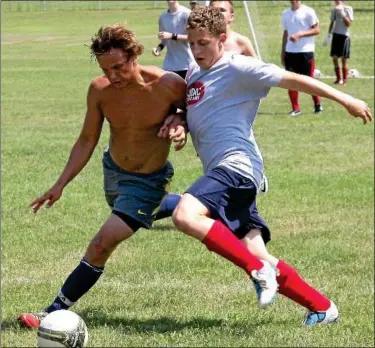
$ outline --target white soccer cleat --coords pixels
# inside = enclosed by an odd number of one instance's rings
[[[152,52],[154,56],[160,56],[160,51],[156,48],[158,47],[156,47],[152,49]]]
[[[276,278],[276,270],[269,262],[261,260],[264,265],[259,271],[255,270],[251,271],[251,280],[252,280],[257,293],[257,296],[260,308],[264,308],[269,305],[273,303],[277,295],[278,285]]]
[[[304,321],[304,325],[307,326],[311,326],[319,324],[321,325],[325,325],[333,323],[337,323],[339,320],[339,315],[338,310],[335,304],[331,301],[331,305],[327,311],[317,312],[311,312],[309,311],[306,315]]]
[[[294,110],[290,112],[289,115],[293,117],[295,117],[301,115],[301,110]]]
[[[268,180],[266,176],[264,174],[263,177],[262,181],[260,185],[259,193],[266,194],[268,191]]]

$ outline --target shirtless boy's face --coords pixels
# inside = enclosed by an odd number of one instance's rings
[[[115,88],[122,88],[130,84],[134,78],[134,58],[129,60],[126,53],[122,50],[118,48],[114,48],[109,51],[97,56],[97,60],[99,65],[103,72],[110,82]]]
[[[188,41],[190,45],[191,50],[197,64],[202,68],[207,69],[211,67],[220,59],[222,55],[224,50],[223,45],[227,37],[226,33],[222,33],[219,37],[217,37],[209,33],[207,29],[188,29]]]
[[[223,15],[227,24],[230,25],[234,18],[234,14],[230,11],[232,10],[231,5],[229,1],[214,1],[210,6],[214,8],[218,8]]]

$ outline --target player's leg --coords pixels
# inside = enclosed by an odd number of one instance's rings
[[[182,197],[180,202],[175,210],[173,214],[173,221],[177,228],[186,234],[200,240],[210,250],[225,258],[243,269],[257,282],[263,282],[262,294],[259,300],[260,306],[263,307],[271,303],[276,295],[277,287],[275,280],[274,270],[267,262],[261,261],[252,255],[233,233],[228,225],[230,222],[226,214],[228,210],[227,202],[230,196],[233,202],[233,194],[236,190],[236,186],[231,186],[237,179],[234,173],[222,167],[215,169],[195,182]],[[230,213],[233,214],[243,210],[244,202],[240,202],[243,206],[231,207]],[[256,194],[256,188],[252,183],[251,194],[253,199]],[[232,222],[237,223],[238,219],[233,215]],[[242,199],[247,202],[247,196],[243,194]]]
[[[334,83],[335,84],[343,84],[343,78],[341,69],[339,63],[339,58],[337,56],[333,56],[332,58],[334,66],[335,71],[336,79]]]
[[[129,217],[122,217],[112,214],[104,224],[90,243],[83,258],[79,264],[68,277],[52,303],[40,313],[22,313],[18,318],[21,324],[29,328],[35,328],[39,327],[40,321],[47,314],[60,309],[68,309],[93,287],[103,273],[105,264],[113,251],[120,242],[128,238],[140,227],[138,223]],[[127,218],[127,223],[123,220]],[[129,225],[134,225],[132,229]]]
[[[312,52],[308,52],[303,54],[303,61],[301,64],[301,70],[302,68],[301,74],[308,75],[306,76],[314,77],[315,64],[314,53]],[[318,96],[312,96],[312,97],[314,104],[314,110],[315,114],[320,114],[323,110],[320,97]]]
[[[333,63],[336,77],[336,82],[335,80],[334,84],[343,84],[343,78],[342,71],[339,64],[339,59],[342,55],[342,43],[338,34],[333,33],[331,46],[331,50],[330,55],[332,58]]]
[[[350,57],[350,38],[346,36],[345,37],[343,40],[343,50],[341,60],[342,58],[342,68],[343,84],[345,85],[347,84],[349,71],[348,60]]]
[[[169,217],[171,217],[174,210],[177,206],[181,198],[181,195],[177,194],[168,194],[163,200],[158,211],[157,212],[155,216],[155,221]]]
[[[108,259],[119,243],[127,239],[140,228],[150,228],[154,219],[153,214],[154,210],[159,206],[163,197],[164,197],[166,188],[173,174],[173,168],[170,163],[158,172],[144,175],[126,172],[114,167],[113,166],[105,167],[106,197],[109,204],[112,208],[112,214],[93,239],[89,245],[83,259],[79,265],[68,278],[52,305],[47,308],[45,312],[50,312],[57,309],[67,309],[88,291],[96,282],[103,272],[104,266]],[[112,202],[109,188],[114,189],[116,199]]]
[[[131,217],[114,211],[91,241],[82,260],[75,270],[71,273],[63,285],[58,295],[53,302],[45,311],[49,313],[58,309],[67,309],[73,305],[80,298],[92,288],[102,274],[106,263],[118,244],[132,236],[142,225]]]
[[[325,324],[336,322],[339,316],[337,309],[334,303],[321,293],[306,282],[291,265],[282,260],[280,260],[270,254],[267,249],[260,229],[253,229],[241,240],[253,254],[259,258],[267,261],[278,269],[278,274],[277,279],[279,286],[279,293],[285,296],[304,307],[309,311],[305,319],[305,325],[309,326],[320,323]]]
[[[103,159],[104,179],[104,189],[107,202],[112,209],[112,214],[90,243],[83,258],[78,266],[68,277],[52,304],[43,311],[42,315],[58,309],[67,309],[92,288],[103,272],[105,263],[120,242],[128,238],[141,227],[150,228],[154,218],[154,211],[160,204],[166,193],[166,189],[173,175],[173,166],[168,162],[166,166],[157,172],[145,175],[125,172],[113,162],[108,151],[104,151]],[[25,326],[31,328],[39,327],[41,317],[39,313],[24,313],[19,316],[20,322]]]
[[[286,52],[285,55],[285,70],[293,72],[298,72],[294,69],[298,68],[299,63],[298,60],[298,54]],[[295,116],[297,116],[301,114],[298,97],[298,91],[290,90],[288,90],[288,93],[292,108],[292,110],[289,114],[294,117]]]

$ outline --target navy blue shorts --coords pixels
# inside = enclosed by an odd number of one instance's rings
[[[259,215],[256,206],[256,198],[257,190],[253,182],[240,174],[220,165],[197,180],[186,192],[197,198],[210,212],[210,217],[216,220],[221,220],[240,240],[253,228],[260,228],[264,242],[266,243],[271,239],[270,235],[270,231],[266,223]]]
[[[285,52],[285,69],[298,74],[305,75],[312,77],[314,76],[315,63],[314,58],[314,52],[309,52],[295,53]]]
[[[148,174],[144,174],[128,172],[119,167],[112,159],[108,150],[106,150],[103,155],[104,189],[107,202],[114,212],[120,213],[119,216],[129,216],[131,221],[135,220],[141,226],[147,228],[151,227],[156,214],[163,199],[168,192],[170,183],[172,179],[174,172],[172,164],[169,161],[165,167],[153,173]]]
[[[348,36],[335,33],[333,33],[332,39],[330,56],[332,57],[334,56],[339,57],[350,58],[350,37]]]

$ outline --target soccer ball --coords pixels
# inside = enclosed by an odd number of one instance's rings
[[[86,346],[88,339],[88,332],[86,324],[80,316],[73,312],[68,310],[57,310],[47,315],[41,322],[37,334],[37,347],[57,347],[80,348]]]
[[[349,77],[351,78],[355,78],[359,77],[359,73],[357,69],[350,69],[349,72]]]
[[[313,74],[314,78],[319,78],[323,76],[321,75],[323,75],[319,69],[314,69],[314,73]]]

